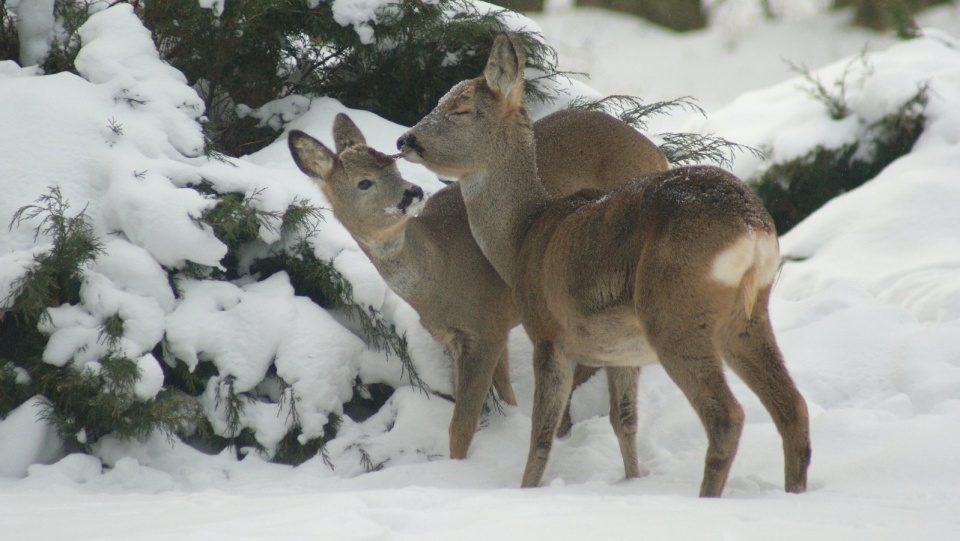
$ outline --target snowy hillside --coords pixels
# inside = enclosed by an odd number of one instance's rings
[[[85,208],[106,251],[85,271],[81,305],[57,307],[44,331],[51,336],[43,361],[60,367],[68,361],[95,371],[103,346],[97,330],[108,315],[122,313],[126,324],[120,346],[143,371],[135,395],[148,402],[165,384],[153,347],[163,339],[188,368],[211,362],[240,389],[258,385],[272,365],[304,401],[298,406],[305,435],[320,435],[329,416],[339,414],[356,378],[400,387],[382,410],[360,424],[347,419],[325,453],[295,468],[271,463],[252,452],[241,461],[231,449],[211,456],[159,433],[140,441],[107,436],[94,444],[94,455],[66,454],[31,399],[0,422],[0,538],[5,540],[316,539],[781,539],[948,540],[960,531],[960,216],[960,7],[941,8],[921,17],[925,36],[906,42],[845,29],[840,15],[801,11],[773,24],[742,16],[698,33],[676,36],[629,18],[565,8],[534,18],[561,55],[561,68],[589,70],[602,93],[634,93],[651,100],[693,95],[708,109],[710,117],[660,118],[653,130],[712,132],[783,158],[856,139],[863,125],[897,108],[920,85],[927,85],[926,127],[915,148],[862,187],[837,198],[780,239],[785,262],[770,305],[775,329],[790,370],[810,406],[813,452],[808,493],[784,495],[780,438],[759,401],[732,375],[731,385],[744,406],[747,423],[723,500],[696,499],[707,441],[691,407],[658,366],[645,369],[641,379],[639,448],[648,477],[624,482],[618,444],[605,417],[607,400],[603,376],[588,381],[573,397],[573,434],[555,444],[542,489],[517,490],[526,455],[533,387],[529,342],[520,328],[511,335],[512,375],[520,406],[486,416],[465,461],[446,459],[451,403],[410,386],[399,362],[367,347],[346,321],[295,294],[286,273],[261,282],[191,281],[176,296],[163,270],[193,262],[217,266],[227,247],[195,219],[213,203],[190,187],[205,180],[221,190],[253,194],[259,210],[278,213],[300,199],[323,203],[321,192],[293,165],[283,137],[256,154],[227,162],[202,155],[201,102],[180,73],[161,62],[151,38],[126,4],[94,15],[84,28],[77,75],[48,75],[0,60],[0,220],[58,185],[75,213]],[[352,281],[358,300],[379,310],[407,336],[419,373],[430,387],[449,394],[452,372],[448,358],[420,325],[414,311],[390,292],[343,228],[328,214],[311,248]],[[773,51],[812,68],[822,81],[836,81],[867,38],[875,44],[847,94],[853,120],[835,121],[787,69],[770,67]],[[35,240],[32,221],[0,234],[0,300],[49,240]],[[288,125],[330,143],[333,117],[346,109],[333,99],[303,99],[288,103]],[[267,449],[286,433],[290,411],[264,402],[246,409],[243,421]],[[404,128],[364,111],[348,111],[373,147],[389,153]],[[400,171],[430,193],[443,185],[419,166],[403,163]],[[744,179],[765,166],[758,159],[742,155],[732,169]],[[264,227],[253,253],[285,241],[276,228]],[[636,59],[637,71],[610,68],[638,50],[666,51]],[[208,411],[216,411],[216,388],[204,393]],[[684,62],[652,61],[684,54]]]

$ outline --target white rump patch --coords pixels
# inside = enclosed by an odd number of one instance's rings
[[[756,247],[756,238],[754,234],[750,233],[741,237],[730,246],[721,251],[715,258],[711,267],[711,278],[726,285],[735,286],[739,285],[745,273],[754,262]]]
[[[766,285],[772,282],[779,264],[779,255],[778,242],[775,235],[763,234],[758,235],[752,232],[744,235],[717,255],[713,261],[711,268],[711,278],[721,283],[732,286],[738,286],[746,273],[754,264],[758,267],[756,277],[758,285]]]

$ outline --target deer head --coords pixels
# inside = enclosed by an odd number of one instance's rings
[[[397,234],[408,219],[418,213],[423,206],[424,194],[421,188],[403,179],[393,158],[366,146],[365,138],[348,116],[342,113],[337,115],[334,125],[335,152],[302,131],[293,130],[287,140],[296,165],[318,184],[330,202],[336,216],[360,243],[371,244],[388,240]]]
[[[525,125],[527,129],[510,132],[532,142],[530,121],[523,103],[523,84],[524,55],[522,45],[515,34],[501,34],[495,41],[483,76],[457,84],[441,99],[435,109],[398,140],[397,146],[405,159],[424,165],[441,176],[460,179],[473,173],[484,166],[482,157],[505,153],[505,147],[513,144],[508,139],[490,135],[505,133],[502,128],[505,121]],[[423,145],[420,141],[430,141],[429,145]]]

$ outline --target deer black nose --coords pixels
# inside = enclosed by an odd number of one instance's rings
[[[407,160],[416,163],[422,163],[423,159],[424,149],[420,145],[413,133],[407,132],[398,139],[397,143],[397,147],[403,157]]]
[[[419,186],[413,185],[412,186],[404,190],[402,199],[398,206],[400,213],[405,214],[407,213],[407,209],[415,202],[422,202],[424,198],[423,190]]]

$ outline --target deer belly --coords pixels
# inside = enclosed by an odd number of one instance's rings
[[[638,325],[620,321],[612,321],[608,319],[574,326],[565,343],[565,350],[576,358],[579,363],[591,366],[642,366],[659,363],[659,359],[642,329]]]

